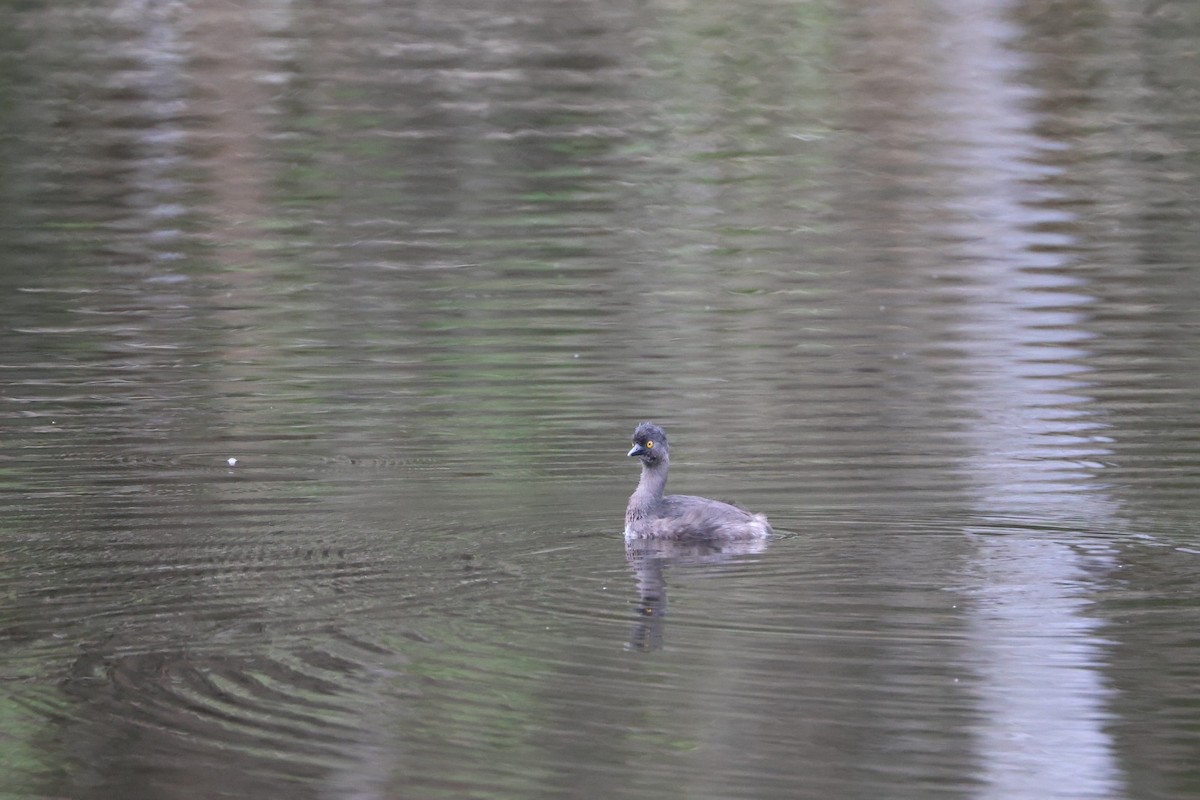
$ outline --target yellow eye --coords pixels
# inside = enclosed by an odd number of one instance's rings
[[[653,440],[647,440],[645,447],[648,449],[653,449],[654,445],[654,444]]]

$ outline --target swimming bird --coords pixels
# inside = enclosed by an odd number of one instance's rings
[[[670,452],[666,432],[653,422],[644,422],[637,426],[632,438],[633,446],[626,455],[639,458],[642,466],[639,484],[631,496],[626,510],[624,535],[627,540],[655,538],[670,539],[737,540],[765,538],[772,532],[765,516],[752,513],[731,504],[702,497],[685,495],[664,495],[670,462]]]

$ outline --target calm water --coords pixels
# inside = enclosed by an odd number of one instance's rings
[[[1200,269],[1200,4],[1176,2],[686,2],[186,3],[29,1],[0,7],[0,653],[0,796],[90,798],[1179,798],[1200,796],[1200,526]],[[671,430],[675,490],[730,498],[768,514],[780,535],[760,548],[623,547],[622,512],[638,470],[624,455],[634,424],[646,418]]]

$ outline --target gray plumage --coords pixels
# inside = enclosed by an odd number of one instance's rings
[[[772,533],[766,517],[720,501],[689,495],[664,495],[670,462],[669,447],[665,431],[654,423],[644,422],[638,426],[633,435],[633,446],[627,455],[639,458],[642,464],[640,481],[627,506],[624,531],[626,540],[644,538],[726,540],[764,538]]]

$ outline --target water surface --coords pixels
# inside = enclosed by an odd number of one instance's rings
[[[66,5],[28,2],[0,10],[0,371],[0,637],[1,793],[16,797],[1183,798],[1200,792],[1194,660],[1198,411],[1196,224],[1200,14],[1185,4],[885,3],[529,3],[181,5],[99,1]],[[671,431],[674,490],[735,500],[769,516],[779,535],[762,547],[623,546],[622,511],[638,470],[624,455],[631,430],[646,418]]]

